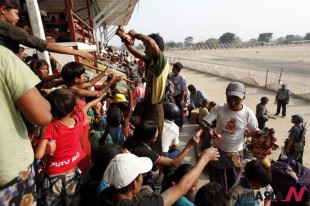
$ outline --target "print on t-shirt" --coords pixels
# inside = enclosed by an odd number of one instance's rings
[[[236,127],[236,119],[232,118],[231,120],[227,122],[224,128],[225,128],[222,133],[225,134],[231,134],[235,133]]]

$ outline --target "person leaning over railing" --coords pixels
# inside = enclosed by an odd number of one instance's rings
[[[19,5],[16,1],[6,0],[0,0],[0,44],[6,47],[12,51],[17,55],[19,48],[19,44],[22,44],[28,47],[34,48],[42,52],[46,50],[52,52],[64,54],[76,55],[89,60],[92,61],[94,60],[94,56],[92,54],[85,52],[68,48],[55,43],[51,43],[31,35],[30,35],[22,29],[15,26],[19,19],[18,14],[19,10]]]

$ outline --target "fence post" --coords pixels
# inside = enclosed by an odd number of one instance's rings
[[[280,86],[281,82],[282,75],[283,69],[282,67],[281,70],[278,83],[278,88]]]
[[[267,67],[266,77],[265,82],[265,88],[267,88],[268,75],[268,71],[269,71]]]

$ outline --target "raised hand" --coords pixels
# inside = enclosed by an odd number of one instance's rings
[[[200,139],[200,137],[196,135],[192,137],[189,141],[189,142],[191,145],[195,145],[199,143]]]
[[[211,147],[206,149],[205,149],[202,154],[201,157],[202,158],[203,158],[208,161],[215,161],[219,159],[220,157],[220,155],[217,149],[213,147]]]
[[[94,61],[95,57],[90,53],[81,51],[79,51],[79,56],[81,56],[81,57],[90,61]]]
[[[214,129],[210,128],[209,131],[211,138],[216,139],[223,139],[223,136],[215,131]]]

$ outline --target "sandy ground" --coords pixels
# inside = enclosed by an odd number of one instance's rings
[[[281,76],[282,82],[288,84],[288,88],[295,94],[305,94],[310,93],[310,45],[309,45],[291,46],[263,47],[240,49],[198,50],[200,51],[169,51],[165,52],[165,55],[173,58],[169,61],[179,61],[189,67],[199,69],[197,70],[204,69],[209,72],[215,69],[223,76],[232,75],[239,79],[246,77],[250,74],[261,85],[265,85],[266,79],[268,84],[275,82],[278,82],[281,71],[283,68],[283,72]]]
[[[193,84],[199,89],[205,91],[209,99],[218,103],[222,103],[226,102],[225,91],[226,87],[231,81],[184,68],[180,71],[186,78],[188,84]],[[287,117],[285,118],[278,117],[276,120],[270,119],[266,124],[267,127],[275,128],[275,135],[278,139],[277,143],[281,146],[288,135],[288,131],[293,124],[291,122],[291,115],[298,114],[303,115],[305,122],[310,122],[310,103],[303,100],[297,99],[292,98],[287,108]],[[255,106],[259,103],[262,96],[267,96],[270,100],[267,107],[271,114],[274,114],[276,110],[276,106],[273,103],[275,97],[275,93],[271,91],[253,87],[246,86],[246,95],[245,99],[243,103],[250,108],[255,111]],[[184,148],[185,145],[189,138],[196,132],[198,128],[198,124],[190,124],[187,122],[184,126],[183,130],[180,135],[181,145],[180,143],[180,148]],[[304,158],[304,165],[310,168],[310,159],[308,159],[310,152],[310,144],[308,140],[306,143]],[[185,159],[185,163],[195,164],[196,160],[194,153],[194,147],[189,154]],[[201,175],[200,180],[200,186],[208,182],[207,173],[206,172]],[[272,159],[277,159],[280,153],[280,149],[269,156]]]

